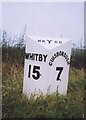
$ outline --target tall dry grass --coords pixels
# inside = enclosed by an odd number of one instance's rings
[[[35,99],[35,94],[30,96],[30,97],[28,100],[22,93],[24,69],[23,66],[20,66],[17,64],[10,65],[9,63],[3,63],[2,66],[3,73],[2,82],[2,92],[3,102],[2,106],[3,110],[3,118],[84,118],[84,70],[82,69],[80,70],[73,68],[70,69],[69,81],[68,88],[68,94],[65,96],[60,95],[56,93],[50,94],[52,95],[48,94],[45,96],[41,95]]]

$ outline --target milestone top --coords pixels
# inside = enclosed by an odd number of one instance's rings
[[[58,38],[50,37],[52,38],[47,37],[43,37],[33,36],[26,36],[25,44],[26,44],[30,41],[27,40],[31,40],[32,42],[32,40],[37,43],[41,45],[45,48],[49,50],[50,50],[63,44],[71,40],[72,39],[64,38]]]

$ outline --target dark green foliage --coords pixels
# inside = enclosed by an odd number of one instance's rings
[[[24,58],[25,48],[23,47],[12,47],[8,46],[10,47],[2,47],[2,61],[4,62],[8,62],[12,65],[16,63],[17,66],[17,64],[20,65],[24,65]]]
[[[85,68],[86,68],[85,64],[86,56],[86,49],[82,49],[78,48],[79,49],[75,48],[77,49],[72,49],[71,60],[71,67],[76,67],[74,68],[81,69],[82,67]]]

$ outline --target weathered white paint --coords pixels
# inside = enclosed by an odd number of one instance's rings
[[[38,37],[28,36],[30,37],[26,37],[25,41],[26,47],[25,51],[27,55],[27,59],[25,59],[24,74],[23,91],[24,94],[28,94],[30,92],[32,93],[41,91],[42,93],[46,94],[49,87],[50,87],[50,93],[57,91],[57,87],[59,93],[65,95],[67,93],[68,81],[69,70],[69,66],[68,62],[70,62],[71,46],[72,43],[70,39],[60,38],[56,38]],[[60,71],[55,69],[58,67],[62,67],[63,69],[61,73],[59,78],[62,80],[57,80],[57,76],[58,76]],[[64,52],[63,54],[66,54],[66,57],[61,55],[55,56],[57,52],[60,53],[61,50],[61,53]],[[40,78],[38,75],[38,79],[34,79],[33,76],[37,77],[37,74],[41,73]],[[31,60],[30,55],[33,55],[33,60]],[[54,55],[54,61],[52,62],[51,57],[52,59]],[[44,56],[46,56],[45,62],[44,60]],[[30,77],[28,77],[29,71],[30,73]],[[38,71],[38,73],[35,72],[35,73],[32,71]],[[38,65],[41,68],[37,68]],[[69,57],[68,58],[68,59],[65,58]],[[36,67],[36,68],[34,67],[35,65]],[[50,64],[52,63],[52,65]],[[31,70],[30,68],[31,66]],[[51,60],[51,63],[50,62]],[[36,70],[33,70],[34,69]]]

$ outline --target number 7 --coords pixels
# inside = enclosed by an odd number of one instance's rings
[[[61,82],[60,76],[63,70],[63,67],[56,67],[56,71],[59,70],[59,74],[58,72],[57,79],[55,80],[59,81],[60,80]]]

